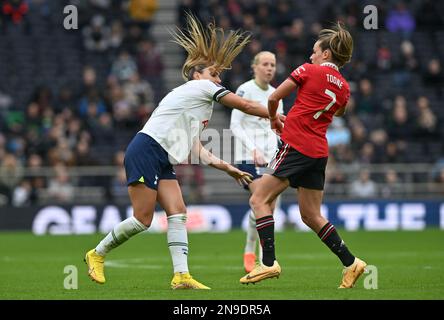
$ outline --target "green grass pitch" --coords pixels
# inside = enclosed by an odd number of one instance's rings
[[[239,230],[221,234],[189,234],[190,245],[189,264],[192,275],[198,280],[211,287],[211,291],[173,291],[168,287],[173,273],[165,235],[146,233],[135,237],[108,255],[105,270],[107,281],[104,285],[95,284],[88,278],[83,258],[85,252],[96,245],[103,235],[73,236],[35,236],[28,233],[0,233],[0,299],[179,299],[183,300],[198,299],[209,300],[332,299],[444,299],[444,230],[430,229],[425,231],[373,232],[340,232],[352,252],[377,268],[378,276],[378,289],[370,290],[364,288],[364,274],[352,290],[338,290],[342,268],[338,260],[320,241],[314,233],[288,231],[276,233],[277,256],[283,271],[279,279],[269,279],[254,285],[240,285],[239,278],[243,276],[242,257],[245,233]],[[64,289],[65,265],[75,265],[78,270],[78,290]]]

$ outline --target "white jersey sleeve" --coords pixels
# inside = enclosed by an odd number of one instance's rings
[[[199,138],[202,131],[207,125],[211,117],[213,109],[213,102],[218,101],[231,91],[208,80],[191,80],[173,90],[163,98],[141,131],[150,136],[160,144],[169,155],[170,163],[175,164],[180,163],[187,159],[195,140]]]

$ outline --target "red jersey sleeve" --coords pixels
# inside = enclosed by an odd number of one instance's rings
[[[305,82],[308,77],[309,73],[309,69],[311,68],[311,64],[307,63],[304,64],[298,67],[292,72],[288,78],[289,79],[293,81],[298,85],[301,86]]]

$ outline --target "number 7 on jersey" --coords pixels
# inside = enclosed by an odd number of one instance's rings
[[[325,94],[331,97],[332,101],[322,110],[317,112],[313,117],[314,119],[318,119],[322,114],[323,113],[329,110],[336,102],[336,94],[328,89],[325,89]]]

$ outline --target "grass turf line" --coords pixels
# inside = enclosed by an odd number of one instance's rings
[[[103,286],[93,283],[88,277],[83,258],[85,253],[100,241],[103,235],[60,236],[35,236],[29,233],[0,233],[0,299],[123,299],[190,300],[195,299],[212,300],[243,299],[248,300],[293,299],[444,299],[444,230],[429,229],[424,231],[370,232],[361,231],[353,232],[339,231],[351,251],[369,264],[376,266],[378,271],[378,290],[367,290],[363,287],[365,273],[352,290],[338,290],[342,268],[339,261],[317,237],[314,233],[287,231],[276,234],[277,257],[283,271],[279,279],[266,280],[255,285],[240,285],[239,280],[244,274],[242,261],[245,233],[239,230],[223,234],[189,234],[189,265],[191,273],[196,279],[211,287],[210,291],[191,290],[173,291],[168,287],[172,277],[172,266],[166,241],[166,235],[146,233],[135,237],[107,255],[105,273],[107,281]],[[67,265],[75,265],[78,270],[78,290],[66,290],[63,285],[66,275],[63,268]]]

